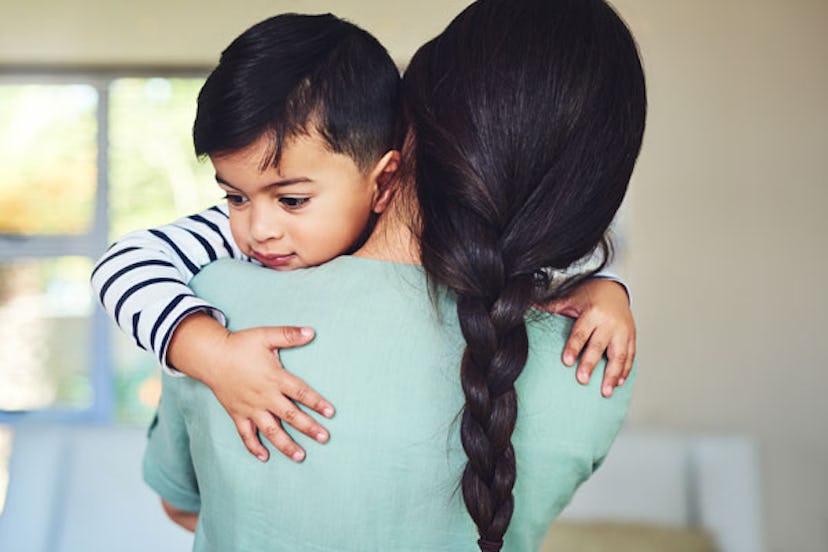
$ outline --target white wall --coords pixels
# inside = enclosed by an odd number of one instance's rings
[[[144,0],[137,2],[122,0],[0,0],[0,64],[82,64],[197,65],[211,66],[217,62],[220,51],[241,31],[260,20],[281,12],[320,13],[331,12],[356,23],[373,33],[383,42],[397,61],[404,62],[422,42],[440,32],[447,22],[470,2],[466,0],[429,0],[405,3],[382,0],[213,0]]]
[[[634,425],[698,432],[738,432],[753,436],[759,443],[763,470],[768,549],[773,552],[828,551],[828,409],[822,397],[828,368],[822,365],[828,354],[828,296],[820,280],[828,271],[828,220],[823,215],[828,202],[828,2],[815,0],[618,0],[614,1],[640,42],[649,81],[651,110],[645,144],[627,204],[625,273],[634,288],[634,306],[639,328],[639,380],[631,420]],[[147,0],[140,2],[101,0],[0,0],[0,65],[127,64],[152,65],[211,65],[228,41],[253,22],[280,11],[335,12],[373,31],[403,64],[417,45],[437,32],[468,1],[424,0],[408,3],[381,1],[237,1]]]
[[[778,551],[828,551],[828,431],[825,424],[828,412],[823,394],[828,352],[828,296],[821,278],[828,272],[828,87],[828,3],[823,0],[696,0],[692,1],[616,0],[638,37],[649,77],[651,112],[643,153],[636,173],[626,218],[630,248],[625,270],[635,292],[635,311],[639,327],[640,379],[631,419],[635,424],[707,432],[745,432],[758,439],[762,463],[769,550]]]

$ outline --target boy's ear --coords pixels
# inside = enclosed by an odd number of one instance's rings
[[[400,160],[400,152],[396,150],[388,150],[375,165],[370,174],[371,181],[375,184],[375,193],[373,201],[372,210],[375,214],[380,214],[387,208],[396,190],[398,183],[397,173],[399,168]]]

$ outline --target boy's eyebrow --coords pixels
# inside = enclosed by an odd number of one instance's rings
[[[268,188],[273,187],[280,187],[299,183],[312,182],[312,179],[305,177],[296,177],[298,178],[293,178],[275,181],[267,185]],[[215,179],[218,183],[231,188],[238,190],[238,188],[234,186],[225,180],[220,176],[216,173]]]

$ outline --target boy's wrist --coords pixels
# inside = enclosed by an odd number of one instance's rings
[[[604,281],[613,282],[619,286],[622,289],[626,296],[628,304],[631,306],[631,294],[630,290],[628,286],[620,277],[615,274],[608,272],[603,271],[593,275],[592,278],[594,280],[600,280]]]
[[[198,311],[187,316],[179,322],[172,335],[167,350],[167,364],[186,375],[209,385],[212,375],[213,362],[218,356],[221,345],[225,343],[229,332],[222,324],[205,311]]]

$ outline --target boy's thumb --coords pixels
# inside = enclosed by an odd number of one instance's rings
[[[305,344],[312,340],[314,336],[314,329],[307,327],[282,326],[269,328],[267,335],[270,348],[286,348],[293,347]]]

